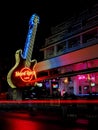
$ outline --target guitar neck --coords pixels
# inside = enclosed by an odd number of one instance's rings
[[[38,24],[36,23],[39,22],[35,20],[36,21],[32,23],[32,22],[33,21],[31,17],[29,24],[31,25],[29,25],[29,29],[26,41],[23,53],[22,57],[25,59],[26,59],[26,66],[30,66],[31,59],[32,57],[32,53],[33,51],[35,38]],[[33,18],[34,19],[34,15]],[[35,17],[36,17],[36,16],[35,15]],[[37,18],[38,20],[38,17]]]
[[[30,60],[32,59],[32,54],[34,46],[35,38],[37,29],[37,25],[34,25],[31,37],[29,47],[28,49],[27,58],[25,59]]]

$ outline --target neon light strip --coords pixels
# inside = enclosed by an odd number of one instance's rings
[[[29,103],[28,104],[30,103],[35,104],[60,104],[58,105],[63,104],[98,104],[98,99],[88,100],[90,99],[86,99],[72,100],[74,99],[70,100],[69,99],[67,100],[53,99],[54,100],[50,99],[52,100],[46,99],[48,100],[44,99],[46,100],[41,100],[35,99],[33,100],[22,100],[24,101],[19,100],[15,101],[17,100],[13,101],[15,100],[10,101],[12,100],[1,100],[0,103],[3,104],[10,104],[11,103],[16,104],[14,103],[19,104]]]

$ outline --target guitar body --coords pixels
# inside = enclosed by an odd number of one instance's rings
[[[34,73],[34,66],[36,65],[37,61],[35,59],[30,62],[30,66],[28,67],[25,66],[26,62],[26,59],[23,59],[22,56],[22,50],[20,49],[21,50],[17,50],[15,54],[15,58],[16,62],[15,64],[9,72],[7,76],[7,80],[9,84],[11,87],[12,88],[16,88],[29,86],[33,85],[32,82],[33,79],[36,79],[36,73]],[[32,71],[33,75],[32,74],[30,78],[29,79],[30,74],[29,76],[25,73],[28,73],[28,71]],[[22,74],[20,73],[24,68],[24,72],[23,70]],[[16,75],[15,75],[18,71],[18,76]],[[20,77],[19,75],[20,74]]]

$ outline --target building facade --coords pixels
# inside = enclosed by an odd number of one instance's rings
[[[51,36],[47,38],[46,37],[45,44],[40,50],[44,53],[44,57],[43,61],[37,63],[36,67],[35,65],[35,70],[37,74],[38,79],[40,79],[39,83],[42,83],[49,91],[50,95],[55,95],[58,91],[62,97],[66,91],[70,91],[77,95],[82,95],[92,93],[98,93],[98,5],[94,5],[92,9],[81,12],[79,16],[77,17],[73,17],[60,24],[56,26],[51,28]]]

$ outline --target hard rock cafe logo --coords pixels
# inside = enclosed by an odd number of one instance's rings
[[[23,68],[19,71],[16,71],[15,73],[15,77],[20,77],[22,81],[26,82],[30,82],[35,74],[35,71],[30,69],[31,68],[25,67]]]

